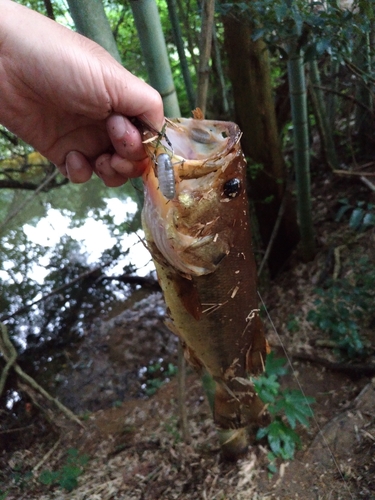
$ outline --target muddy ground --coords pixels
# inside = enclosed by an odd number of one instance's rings
[[[0,498],[4,499],[155,500],[163,499],[236,500],[296,499],[317,500],[375,499],[375,317],[373,311],[362,325],[361,333],[367,341],[367,355],[355,363],[339,361],[326,334],[306,319],[317,297],[315,289],[335,274],[338,278],[350,276],[355,262],[365,255],[369,257],[369,265],[375,266],[375,228],[362,232],[350,230],[347,219],[336,222],[338,192],[354,200],[375,201],[373,193],[359,182],[332,176],[328,178],[324,192],[317,193],[313,202],[319,252],[312,263],[300,263],[296,254],[287,268],[269,285],[260,287],[271,320],[265,317],[268,341],[278,356],[288,356],[293,367],[282,381],[283,387],[294,387],[315,398],[314,416],[309,428],[298,428],[302,444],[293,461],[277,462],[278,472],[269,478],[266,443],[254,443],[246,457],[236,463],[222,462],[214,426],[198,377],[189,369],[186,387],[186,403],[188,411],[190,440],[183,443],[177,403],[177,381],[173,368],[177,363],[177,341],[164,325],[165,309],[161,296],[156,293],[141,298],[114,318],[100,319],[87,331],[81,344],[66,354],[66,366],[47,388],[80,417],[81,426],[62,416],[52,404],[21,386],[30,399],[18,431],[0,434],[2,450],[1,456]],[[46,485],[39,481],[40,473],[47,471],[61,472],[68,463],[67,453],[72,447],[77,455],[75,464],[82,472],[70,492],[59,486],[57,477]],[[88,455],[87,463],[81,457]]]

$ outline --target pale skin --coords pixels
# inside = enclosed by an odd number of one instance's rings
[[[161,130],[164,122],[162,99],[156,91],[121,66],[107,52],[94,42],[27,8],[8,0],[0,0],[0,123],[37,150],[55,164],[61,173],[77,184],[88,181],[94,172],[110,187],[120,186],[130,178],[141,175],[148,163],[140,132],[130,121],[129,117],[137,117],[149,124],[156,130]]]

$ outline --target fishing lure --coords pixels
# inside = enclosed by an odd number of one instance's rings
[[[161,153],[156,157],[157,174],[159,182],[159,188],[163,195],[169,200],[173,199],[176,193],[175,182],[175,176],[171,158],[168,153]]]

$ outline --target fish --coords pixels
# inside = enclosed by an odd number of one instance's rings
[[[220,435],[222,448],[228,457],[236,457],[247,449],[249,429],[261,425],[266,415],[265,405],[256,393],[251,378],[263,372],[268,348],[258,305],[256,265],[252,245],[249,205],[246,190],[246,161],[240,146],[241,132],[237,124],[230,122],[189,118],[168,119],[162,133],[144,132],[144,143],[150,158],[150,165],[143,175],[144,195],[142,222],[146,244],[152,256],[167,307],[168,317],[167,325],[182,341],[187,359],[201,374],[208,372],[215,384],[213,418]]]

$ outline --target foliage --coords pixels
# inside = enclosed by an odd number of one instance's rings
[[[270,462],[269,469],[271,473],[276,472],[275,462],[276,458],[289,459],[293,459],[296,448],[300,445],[300,440],[299,436],[295,430],[298,423],[308,427],[309,424],[308,419],[314,415],[310,405],[314,402],[314,398],[306,397],[301,391],[288,389],[281,390],[280,387],[279,377],[284,375],[288,372],[285,366],[286,360],[283,358],[276,359],[272,351],[268,356],[266,361],[265,372],[258,378],[254,380],[254,385],[257,392],[262,401],[267,404],[267,408],[271,416],[272,421],[267,427],[259,429],[257,435],[257,439],[267,438],[271,451],[268,456]]]
[[[173,415],[172,415],[165,421],[164,426],[165,430],[170,434],[173,439],[173,443],[177,443],[181,442],[181,435],[179,431],[178,418],[177,416]]]
[[[327,2],[317,1],[307,2],[303,0],[256,0],[250,3],[244,2],[228,3],[224,2],[220,4],[220,9],[223,13],[230,12],[243,16],[247,16],[256,25],[252,36],[255,40],[262,37],[268,44],[272,52],[277,50],[286,55],[285,46],[297,38],[299,47],[304,49],[306,59],[321,56],[326,53],[340,60],[346,57],[350,57],[354,51],[356,40],[359,36],[370,31],[371,27],[371,20],[365,16],[355,14],[352,9],[342,8],[334,2]]]
[[[357,231],[365,231],[371,227],[375,226],[375,205],[371,203],[367,203],[363,201],[358,201],[354,204],[350,203],[347,198],[342,198],[344,199],[339,200],[341,206],[340,207],[335,218],[335,221],[340,222],[344,217],[350,213],[349,220],[349,227]]]
[[[349,276],[339,279],[329,281],[326,288],[319,288],[315,291],[319,297],[315,302],[315,308],[309,312],[307,319],[329,335],[336,345],[338,354],[344,357],[352,358],[366,355],[366,344],[361,335],[362,326],[366,318],[372,312],[375,296],[374,284],[375,280],[375,270],[367,257],[363,257],[353,267],[353,271]]]
[[[57,485],[69,492],[76,488],[78,484],[77,478],[83,473],[84,467],[88,462],[89,458],[87,454],[80,455],[77,449],[72,448],[67,451],[67,458],[64,465],[59,469],[55,471],[45,470],[39,475],[39,480],[42,484],[52,486]]]
[[[163,363],[163,359],[158,361],[150,364],[144,369],[141,372],[145,381],[142,386],[146,395],[150,396],[156,393],[164,383],[169,381],[171,377],[175,376],[177,372],[177,367],[171,363]]]

